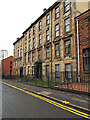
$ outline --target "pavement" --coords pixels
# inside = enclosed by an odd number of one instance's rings
[[[3,80],[3,81],[16,86],[24,89],[27,91],[30,91],[45,97],[48,98],[49,98],[58,102],[60,102],[64,104],[68,104],[68,106],[71,106],[76,108],[82,110],[89,112],[90,112],[90,96],[85,94],[78,93],[74,93],[66,91],[55,90],[53,89],[40,87],[24,84],[22,83],[9,80]]]

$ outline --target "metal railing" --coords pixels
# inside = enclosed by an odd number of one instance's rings
[[[51,78],[50,73],[48,77],[42,75],[40,78],[36,78],[35,76],[27,75],[25,76],[24,74],[21,78],[18,76],[4,76],[4,79],[10,79],[18,81],[16,82],[21,82],[32,85],[47,87],[50,87],[62,89],[74,90],[78,91],[89,92],[90,94],[90,88],[89,90],[90,86],[90,74],[83,74],[83,72],[80,76],[80,82],[78,82],[78,77],[77,72],[62,72],[58,73],[59,75],[55,74],[57,73],[52,73],[52,77]]]

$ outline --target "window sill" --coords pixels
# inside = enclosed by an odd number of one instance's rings
[[[67,34],[71,33],[71,30],[67,31],[69,32],[65,32],[65,35],[69,35]]]
[[[69,54],[66,55],[65,53],[64,57],[71,57],[72,56],[71,52],[70,54]]]
[[[66,11],[64,11],[63,15],[64,15],[70,11],[70,9]]]
[[[61,77],[55,77],[55,79],[59,79]]]
[[[48,42],[47,40],[44,44],[44,48],[45,47],[51,44],[50,39]]]
[[[51,23],[47,24],[45,25],[47,26],[51,25],[49,24]]]
[[[84,74],[90,74],[90,71],[84,71]]]
[[[43,29],[39,29],[39,31],[37,32],[39,32]]]
[[[42,45],[40,43],[37,48],[37,49],[42,48]]]
[[[55,56],[54,59],[60,59],[60,56]]]
[[[54,38],[53,43],[58,42],[61,40],[61,37],[59,36]]]
[[[62,39],[65,39],[72,36],[73,34],[70,32],[72,31],[65,33],[64,32]]]
[[[35,62],[35,60],[32,60],[32,62]]]
[[[47,58],[44,60],[49,60],[51,58]]]
[[[54,21],[58,20],[60,17],[56,18],[55,19]]]
[[[35,47],[33,47],[32,50],[35,50]]]

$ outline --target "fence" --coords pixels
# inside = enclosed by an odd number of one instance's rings
[[[24,83],[38,86],[49,87],[57,88],[62,89],[66,89],[79,91],[88,92],[90,93],[90,89],[89,91],[90,85],[90,74],[81,74],[80,77],[80,82],[78,82],[78,77],[76,72],[62,72],[58,73],[52,73],[52,77],[51,77],[50,73],[48,77],[42,75],[42,76],[41,78],[37,78],[34,76],[29,75],[23,76],[22,77],[22,78],[15,76],[4,76],[4,79],[8,79],[17,80],[17,82],[22,82]]]

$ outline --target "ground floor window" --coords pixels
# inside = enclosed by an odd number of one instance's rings
[[[90,48],[86,48],[88,49],[84,49],[83,52],[83,63],[84,71],[90,71]]]
[[[59,78],[60,77],[60,73],[59,70],[60,72],[60,67],[58,63],[56,66],[55,64],[55,78]]]
[[[28,66],[28,75],[30,75],[30,66]]]
[[[71,76],[71,64],[65,64],[65,78],[69,78],[70,80]]]
[[[34,68],[34,66],[32,66],[32,75],[35,75]]]
[[[46,77],[49,77],[49,65],[46,65]]]
[[[17,77],[18,75],[18,69],[17,71]]]
[[[24,69],[24,75],[26,75],[26,66]]]

